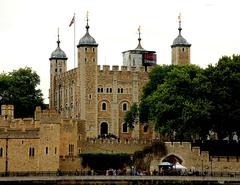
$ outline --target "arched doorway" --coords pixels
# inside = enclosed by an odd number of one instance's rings
[[[106,122],[102,122],[100,126],[100,134],[101,136],[105,136],[108,135],[108,124]]]
[[[177,162],[181,164],[182,164],[183,160],[179,157],[173,154],[172,154],[168,156],[163,159],[162,162],[170,162],[172,164],[176,164]]]

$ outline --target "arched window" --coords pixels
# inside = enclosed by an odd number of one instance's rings
[[[102,104],[102,111],[106,111],[107,107],[106,103],[104,101]]]
[[[128,131],[128,127],[127,123],[123,123],[122,126],[122,131],[123,133],[127,133]]]
[[[127,111],[128,109],[128,104],[127,103],[123,103],[122,105],[122,109],[123,111]]]
[[[145,125],[143,128],[144,133],[148,132],[148,125]]]

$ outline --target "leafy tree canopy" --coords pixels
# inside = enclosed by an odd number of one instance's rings
[[[17,70],[15,70],[9,73],[4,73],[0,74],[0,104],[13,104],[14,106],[14,116],[18,118],[19,117],[33,117],[35,108],[37,106],[42,106],[43,104],[43,97],[42,93],[40,89],[37,89],[37,85],[41,84],[40,83],[40,78],[31,68],[25,67],[26,68],[21,68]]]
[[[192,136],[200,136],[204,139],[210,130],[211,130],[217,133],[220,139],[234,132],[240,133],[240,95],[240,56],[234,55],[231,57],[222,57],[215,66],[209,65],[205,70],[195,65],[181,65],[157,66],[149,73],[149,81],[144,87],[142,97],[138,108],[140,121],[142,123],[154,123],[156,131],[165,136],[174,137],[181,139],[191,139]],[[131,120],[136,120],[133,115],[136,115],[130,110],[126,115],[131,115]]]

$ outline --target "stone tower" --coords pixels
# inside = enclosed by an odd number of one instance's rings
[[[80,120],[86,120],[87,137],[95,137],[98,131],[97,124],[97,103],[98,105],[97,98],[97,63],[98,45],[93,37],[89,34],[88,15],[87,20],[86,31],[85,35],[80,39],[77,46],[78,50],[78,64],[77,83],[77,87],[79,91],[78,95],[79,95],[78,99],[79,105],[77,105],[80,110],[78,111]]]
[[[122,52],[123,56],[123,65],[129,67],[127,68],[136,67],[138,68],[143,66],[147,67],[148,66],[156,65],[156,52],[154,51],[145,50],[142,46],[141,43],[141,36],[140,27],[139,25],[138,32],[138,36],[139,34],[138,40],[138,44],[136,48],[132,50],[129,50]]]
[[[185,38],[182,37],[181,32],[182,31],[181,24],[181,18],[179,14],[179,26],[178,31],[179,29],[179,35],[174,40],[172,46],[171,44],[172,52],[172,64],[176,64],[174,65],[181,64],[190,64],[190,50],[191,44],[188,43]]]
[[[60,85],[56,84],[58,82],[55,80],[56,76],[57,76],[67,71],[67,59],[65,52],[61,50],[60,45],[59,34],[59,30],[58,33],[57,47],[52,53],[50,59],[49,57],[50,63],[50,81],[49,100],[49,104],[50,109],[60,111],[61,107],[60,108],[61,102],[61,94],[62,94]]]

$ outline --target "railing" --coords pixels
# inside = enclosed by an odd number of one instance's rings
[[[169,174],[163,174],[157,173],[159,172],[149,174],[145,172],[141,173],[136,173],[128,172],[122,173],[116,170],[100,171],[101,170],[95,171],[91,170],[87,171],[63,171],[57,170],[59,171],[48,171],[34,172],[30,171],[22,172],[0,172],[0,177],[22,177],[41,176],[105,176],[103,175],[110,176],[183,176],[210,177],[221,177],[236,178],[240,178],[240,172],[227,172],[215,171],[211,173],[207,173],[205,172],[201,174],[201,172],[193,173],[195,174],[190,173],[180,174],[175,173]]]

